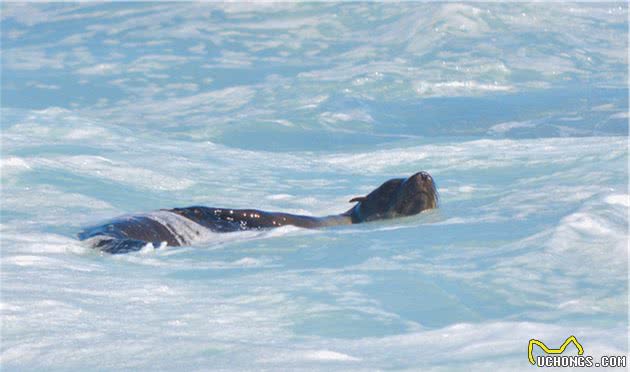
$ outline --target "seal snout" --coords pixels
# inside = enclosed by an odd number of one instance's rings
[[[419,196],[419,206],[420,210],[429,209],[437,207],[437,203],[438,197],[435,182],[431,175],[428,172],[420,171],[409,177],[408,182],[406,182],[407,186],[405,192],[406,195],[405,200],[412,200],[408,196],[414,195]]]
[[[432,178],[427,172],[421,171],[411,176],[410,179],[418,184],[422,185],[426,184],[430,184],[433,182]]]

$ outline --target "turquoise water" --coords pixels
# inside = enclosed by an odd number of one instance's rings
[[[628,348],[628,4],[576,4],[194,4],[186,3],[30,4],[2,3],[2,249],[2,342],[0,358],[3,370],[165,369],[448,370],[530,370],[526,347],[531,337],[557,348],[569,335],[576,335],[588,356],[627,354]],[[218,234],[210,242],[191,247],[170,247],[117,256],[102,255],[81,245],[74,237],[81,228],[122,214],[196,204],[320,215],[345,212],[352,197],[365,194],[389,178],[407,176],[422,169],[437,180],[441,208],[403,219],[315,230],[284,228],[271,231]]]

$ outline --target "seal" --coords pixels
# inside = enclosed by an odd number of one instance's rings
[[[436,208],[438,203],[438,194],[434,180],[428,173],[421,171],[407,178],[390,179],[365,196],[352,198],[349,202],[357,204],[345,212],[335,215],[316,217],[276,212],[269,212],[252,209],[232,209],[197,206],[182,208],[164,209],[143,214],[122,216],[103,224],[85,229],[78,234],[78,239],[88,241],[91,247],[112,254],[125,253],[139,250],[150,244],[154,246],[186,246],[202,240],[208,232],[218,233],[257,229],[266,229],[289,225],[305,228],[316,228],[360,223],[413,215],[428,209]]]

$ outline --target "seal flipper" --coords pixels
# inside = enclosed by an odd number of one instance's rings
[[[356,202],[362,202],[366,200],[368,198],[365,196],[358,196],[360,197],[355,197],[348,201],[351,203]]]
[[[93,249],[98,249],[104,252],[112,254],[120,254],[132,252],[140,250],[151,243],[142,240],[130,239],[119,239],[108,237],[98,237],[99,239],[94,241],[91,245]]]

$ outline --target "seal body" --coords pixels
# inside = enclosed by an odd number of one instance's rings
[[[433,179],[425,172],[419,172],[407,178],[391,179],[367,195],[350,199],[357,204],[342,214],[322,217],[316,217],[275,212],[269,212],[252,209],[232,209],[197,206],[161,210],[143,214],[122,216],[103,224],[85,229],[78,234],[78,239],[88,241],[92,247],[108,253],[116,254],[140,250],[146,245],[151,244],[156,247],[164,244],[172,246],[190,245],[201,240],[208,232],[221,233],[255,229],[266,229],[289,225],[306,228],[315,228],[365,222],[411,215],[419,213],[424,210],[437,207],[437,192]]]

